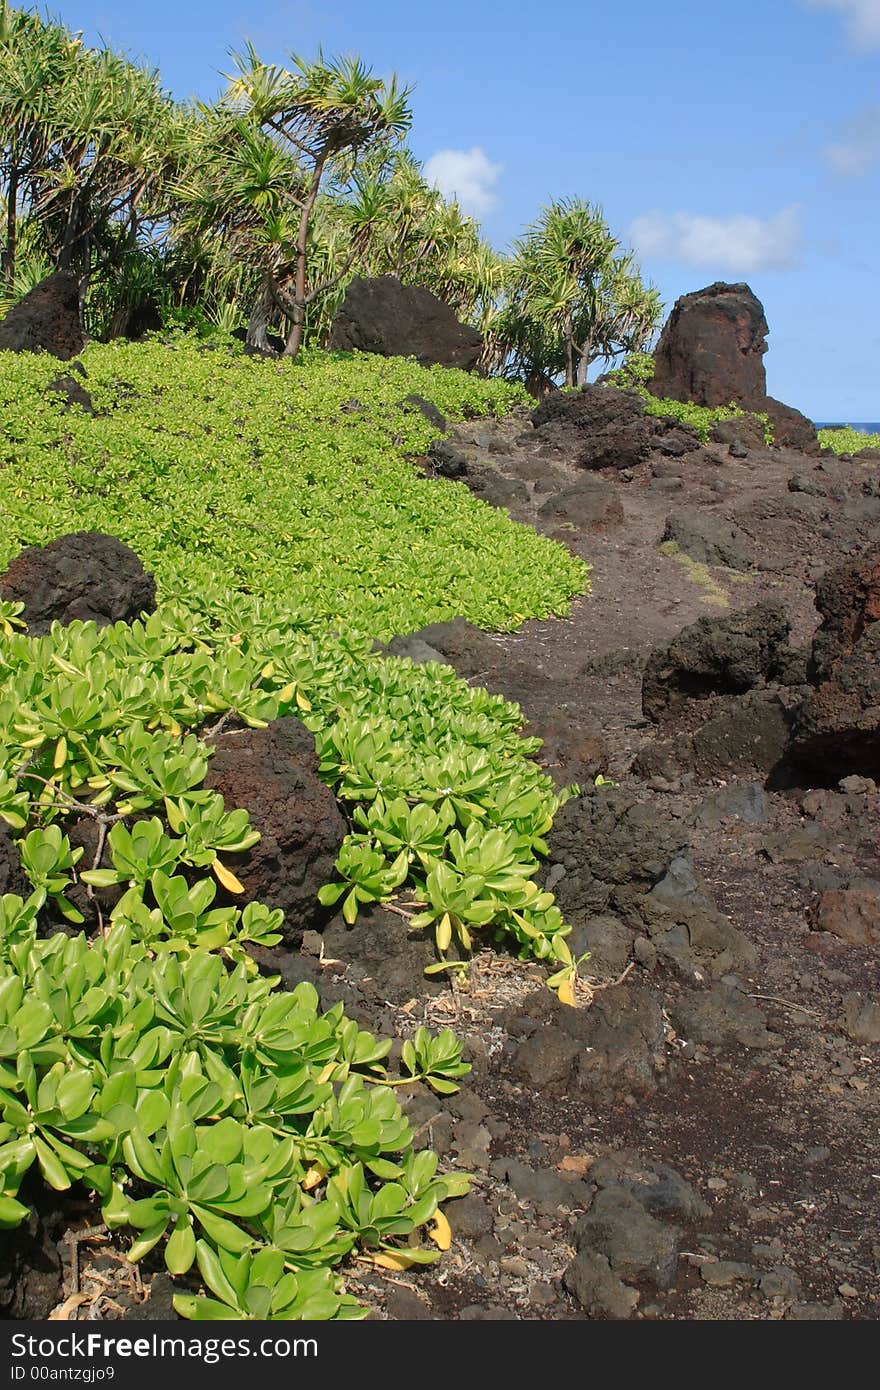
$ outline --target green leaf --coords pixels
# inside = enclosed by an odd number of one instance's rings
[[[175,1275],[182,1275],[190,1269],[195,1259],[196,1253],[196,1239],[191,1224],[185,1220],[180,1220],[172,1232],[165,1249],[165,1262],[169,1272]]]
[[[39,1135],[33,1135],[34,1148],[41,1172],[49,1186],[58,1191],[66,1191],[71,1185],[71,1179],[65,1167],[57,1155],[43,1140]]]
[[[16,1227],[31,1214],[29,1208],[12,1196],[0,1194],[0,1229],[12,1229]]]
[[[192,1203],[192,1209],[209,1238],[220,1248],[235,1254],[240,1254],[249,1249],[254,1243],[254,1238],[236,1224],[218,1215],[200,1204]]]

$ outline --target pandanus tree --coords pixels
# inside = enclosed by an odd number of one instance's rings
[[[606,224],[601,208],[578,198],[551,202],[515,244],[506,303],[499,334],[506,341],[515,370],[527,378],[550,380],[562,374],[568,387],[585,384],[591,363],[611,358],[623,351],[636,351],[646,345],[659,324],[662,307],[657,290],[644,285],[631,253],[624,252]]]
[[[6,295],[25,289],[17,280],[22,216],[26,217],[45,166],[51,141],[53,111],[66,74],[76,56],[76,43],[60,25],[44,24],[38,17],[9,6],[5,1],[0,6],[0,176],[4,209],[4,243],[2,253],[2,273]]]
[[[61,26],[4,4],[0,9],[0,168],[5,206],[4,285],[7,295],[24,291],[17,260],[22,239],[43,269],[67,270],[79,277],[84,295],[92,274],[103,274],[112,281],[126,255],[151,238],[149,229],[161,227],[168,215],[171,179],[189,134],[191,116],[162,90],[157,72],[142,69],[108,49],[90,49]]]
[[[261,283],[247,338],[256,345],[265,346],[266,328],[273,308],[282,312],[289,323],[286,353],[295,358],[302,344],[308,308],[344,278],[356,261],[360,243],[355,242],[329,276],[310,274],[309,249],[316,208],[325,181],[339,193],[346,180],[352,177],[359,158],[375,145],[399,139],[410,125],[409,91],[392,78],[388,83],[376,77],[354,56],[327,60],[321,54],[313,63],[293,56],[290,69],[262,63],[252,46],[236,59],[237,71],[213,116],[215,133],[220,137],[220,160],[209,161],[209,176],[200,205],[208,224],[223,221],[234,239],[258,251]]]

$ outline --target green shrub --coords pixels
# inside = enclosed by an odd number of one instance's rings
[[[732,402],[729,406],[711,408],[667,398],[657,398],[648,391],[647,384],[653,376],[654,360],[651,354],[640,353],[629,356],[620,367],[607,374],[607,381],[621,389],[635,390],[643,397],[646,413],[653,416],[673,418],[694,428],[704,443],[709,440],[712,428],[716,423],[745,413],[741,407]],[[768,416],[764,413],[758,413],[758,417],[763,421],[765,441],[769,447],[773,442],[773,430]]]
[[[0,401],[6,433],[0,495],[5,514],[1,565],[21,547],[80,527],[107,530],[132,544],[158,576],[160,607],[146,619],[101,629],[77,622],[32,639],[22,629],[21,604],[0,603],[0,814],[17,841],[32,895],[0,899],[0,1225],[15,1226],[26,1216],[20,1185],[31,1167],[59,1191],[77,1181],[99,1194],[108,1226],[134,1228],[133,1260],[161,1245],[168,1270],[179,1276],[197,1265],[210,1296],[177,1296],[184,1317],[332,1318],[360,1315],[334,1270],[355,1247],[394,1269],[435,1258],[415,1237],[433,1218],[438,1245],[446,1243],[439,1203],[467,1188],[462,1175],[438,1175],[436,1154],[416,1153],[392,1086],[416,1078],[446,1093],[467,1069],[453,1035],[418,1032],[402,1053],[403,1076],[389,1079],[381,1065],[390,1047],[332,1009],[321,1016],[311,986],[284,995],[258,975],[248,947],[277,943],[282,916],[261,904],[216,905],[218,882],[233,899],[241,889],[224,858],[254,844],[261,828],[203,788],[213,726],[233,715],[252,727],[293,712],[314,733],[322,777],[352,806],[356,826],[321,897],[341,901],[348,921],[362,903],[398,896],[403,914],[434,929],[441,960],[452,943],[467,952],[476,930],[511,939],[521,954],[552,962],[551,984],[569,986],[575,967],[558,907],[532,880],[561,796],[531,758],[539,741],[520,738],[520,708],[458,679],[451,667],[378,657],[372,641],[456,613],[502,628],[564,607],[589,572],[565,551],[479,503],[461,486],[422,478],[405,459],[429,443],[431,426],[396,403],[415,389],[449,413],[508,408],[521,394],[506,385],[396,362],[321,357],[271,365],[179,340],[172,345],[90,347],[85,354],[97,419],[44,397],[57,363],[6,355]],[[86,886],[101,932],[93,942],[63,933],[38,938],[37,926],[84,920],[69,894],[75,882]],[[68,832],[84,816],[97,822],[99,851],[88,863]],[[125,890],[106,917],[93,895],[114,884]]]
[[[836,454],[847,453],[856,453],[867,448],[880,449],[880,434],[870,434],[856,430],[851,427],[841,427],[818,430],[818,438],[823,447],[831,448]]]
[[[29,1213],[18,1193],[31,1167],[57,1192],[79,1183],[99,1194],[106,1225],[135,1231],[128,1259],[137,1263],[160,1243],[169,1273],[184,1276],[196,1263],[218,1302],[181,1294],[174,1303],[183,1317],[325,1319],[363,1316],[333,1268],[355,1248],[394,1260],[424,1264],[439,1252],[396,1244],[424,1228],[447,1198],[468,1190],[464,1174],[439,1175],[436,1154],[412,1151],[413,1132],[387,1084],[382,1061],[390,1048],[346,1018],[340,1005],[321,1015],[315,987],[304,983],[288,994],[240,964],[229,972],[217,955],[200,948],[185,951],[169,937],[164,950],[151,949],[121,920],[97,941],[63,935],[36,937],[34,903],[8,894],[0,903],[0,1228],[16,1227]],[[448,1091],[466,1068],[448,1031],[437,1038],[417,1037],[419,1056],[411,1044],[408,1071]],[[267,1262],[276,1271],[270,1299],[248,1289]]]
[[[520,387],[394,359],[307,354],[298,364],[266,362],[180,338],[143,344],[91,345],[83,355],[97,419],[44,396],[57,367],[49,358],[4,354],[0,390],[0,506],[4,513],[0,568],[25,544],[42,544],[65,531],[88,527],[110,532],[132,546],[156,575],[163,596],[187,596],[218,582],[292,610],[384,638],[460,614],[485,627],[508,631],[530,617],[566,612],[571,595],[586,588],[587,568],[567,551],[474,498],[462,483],[425,479],[408,460],[424,451],[437,432],[418,411],[398,404],[413,391],[429,398],[447,415],[502,413],[526,398]]]

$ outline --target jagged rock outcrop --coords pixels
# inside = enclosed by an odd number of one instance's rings
[[[854,562],[838,566],[826,573],[817,585],[816,603],[823,620],[814,638],[809,673],[817,688],[798,711],[792,734],[791,749],[792,762],[832,781],[851,773],[880,778],[880,575],[880,546],[873,546]]]
[[[718,282],[678,298],[664,327],[654,355],[654,376],[649,388],[654,395],[709,406],[724,406],[734,403],[750,407],[753,401],[766,396],[766,377],[763,355],[767,350],[766,337],[769,331],[763,307],[747,284]]]
[[[664,327],[654,355],[654,376],[648,387],[657,396],[714,407],[738,404],[748,412],[768,415],[774,431],[774,444],[810,453],[820,452],[815,426],[797,410],[767,395],[766,378],[763,356],[767,349],[766,337],[769,330],[762,305],[747,284],[718,282],[678,298]],[[739,435],[726,442],[749,444]],[[751,447],[764,447],[762,439]]]

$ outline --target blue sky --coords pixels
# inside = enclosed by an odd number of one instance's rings
[[[48,8],[93,44],[101,39],[160,68],[166,85],[178,96],[214,97],[229,66],[228,52],[249,37],[266,60],[282,61],[286,53],[355,52],[382,75],[394,71],[414,87],[411,147],[445,191],[455,188],[493,243],[504,248],[551,196],[578,195],[601,204],[615,233],[638,250],[644,272],[658,285],[668,309],[679,295],[716,280],[747,280],[764,304],[771,332],[766,360],[769,392],[818,419],[880,421],[880,0],[629,0],[625,6],[594,0],[550,7],[531,0],[446,0],[436,7],[421,0],[253,0],[64,0]]]

